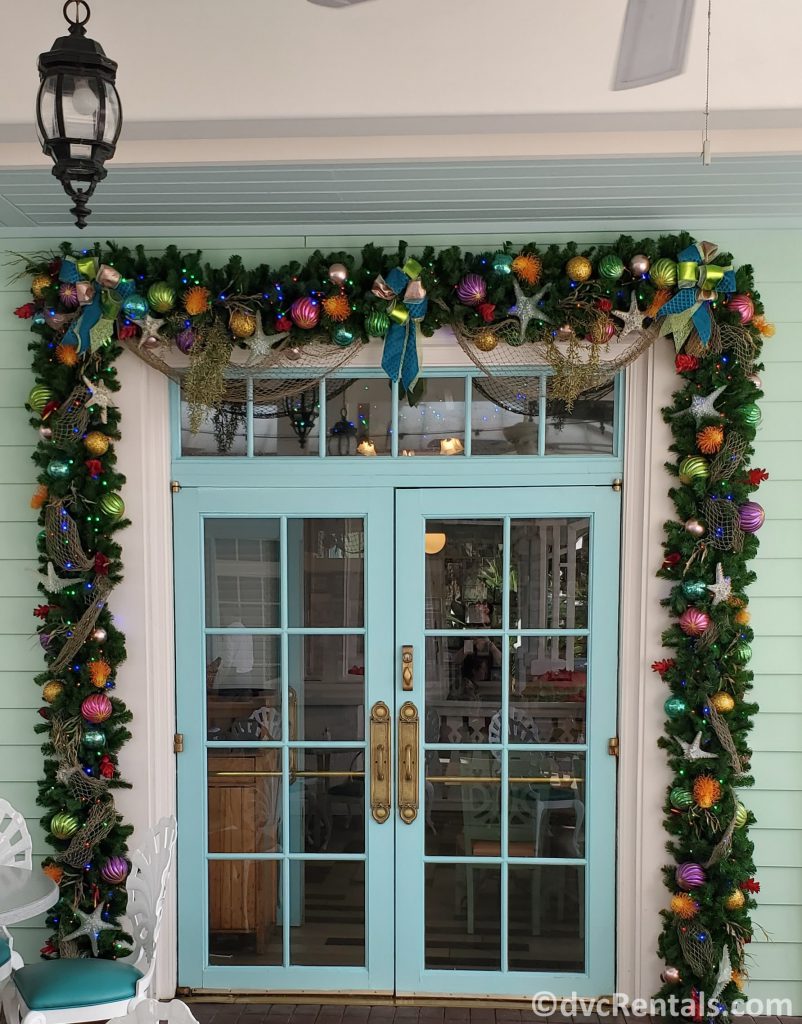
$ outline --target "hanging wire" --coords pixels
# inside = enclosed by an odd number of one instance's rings
[[[702,154],[702,162],[704,166],[709,166],[712,161],[712,156],[709,135],[710,95],[711,41],[712,13],[712,0],[708,0],[707,23],[706,75],[704,123],[704,132]]]

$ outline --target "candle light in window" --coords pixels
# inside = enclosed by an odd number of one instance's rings
[[[373,442],[367,439],[360,442],[357,447],[357,451],[360,455],[367,456],[376,456],[376,450]]]
[[[440,444],[440,455],[454,455],[463,453],[464,449],[461,439],[452,437],[450,438],[441,439]]]
[[[410,457],[408,456],[413,456],[416,454],[414,450],[403,449],[400,455]]]
[[[447,538],[445,532],[426,532],[425,537],[425,553],[428,555],[434,555],[442,551],[446,544]]]

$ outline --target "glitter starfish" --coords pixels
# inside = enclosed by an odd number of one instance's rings
[[[98,957],[98,945],[97,940],[101,932],[105,930],[116,930],[118,926],[103,920],[102,915],[104,911],[104,907],[101,902],[90,915],[77,908],[73,912],[81,921],[80,926],[70,934],[63,936],[63,942],[85,936],[89,938],[93,956]]]
[[[673,414],[677,416],[686,415],[691,415],[694,419],[698,427],[703,419],[721,419],[722,415],[719,411],[715,409],[714,403],[724,391],[727,385],[718,388],[706,396],[697,395],[693,397],[690,407]]]
[[[100,407],[101,413],[101,422],[106,425],[108,421],[108,408],[116,406],[112,394],[103,382],[92,382],[84,375],[82,379],[90,394],[85,403],[88,407],[94,405]]]
[[[287,332],[279,333],[271,335],[266,335],[263,330],[261,322],[261,317],[257,316],[254,334],[247,339],[246,343],[250,351],[246,365],[252,365],[267,357],[275,345],[287,336]]]
[[[159,332],[164,323],[164,319],[158,319],[148,315],[134,321],[141,330],[141,334],[138,346],[139,348],[150,343],[161,343],[165,340],[160,337]]]
[[[713,595],[713,606],[726,602],[731,597],[732,589],[731,578],[724,576],[722,565],[719,562],[716,567],[716,582],[712,585],[708,585],[706,589]]]
[[[49,561],[47,564],[47,571],[46,578],[43,583],[44,587],[47,592],[56,594],[76,583],[77,579],[63,579],[58,577],[53,563]]]
[[[701,740],[702,734],[700,730],[696,735],[690,744],[680,739],[675,737],[676,741],[682,749],[685,759],[691,761],[716,758],[717,754],[701,750]]]
[[[525,296],[517,280],[513,284],[517,303],[509,309],[510,315],[516,316],[520,321],[520,342],[522,343],[525,339],[529,323],[533,319],[537,319],[545,323],[552,323],[551,319],[538,307],[538,303],[543,299],[550,286],[548,285],[541,289],[534,296]]]
[[[643,328],[643,322],[646,316],[638,310],[637,297],[634,289],[631,296],[630,306],[627,312],[612,310],[610,315],[623,322],[623,327],[619,333],[619,338],[623,341],[629,334],[642,332]]]

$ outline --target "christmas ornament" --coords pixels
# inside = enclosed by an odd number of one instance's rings
[[[748,625],[751,619],[750,613],[745,609],[739,609],[734,616],[734,621],[737,625],[744,626]]]
[[[324,298],[322,304],[323,310],[327,317],[336,323],[341,323],[348,319],[351,313],[351,307],[348,298],[343,294],[338,294]]]
[[[317,326],[320,318],[320,308],[318,303],[309,297],[303,297],[298,299],[292,304],[290,312],[293,322],[300,328],[306,330],[310,330]]]
[[[697,732],[692,742],[689,743],[674,736],[675,740],[682,750],[685,760],[692,761],[707,759],[713,759],[717,756],[714,753],[702,750],[701,747],[702,736],[701,732]]]
[[[721,797],[722,792],[720,783],[712,776],[704,774],[696,777],[693,783],[693,795],[695,803],[702,809],[710,809]]]
[[[166,282],[157,282],[150,286],[147,293],[147,299],[150,306],[156,313],[167,313],[174,307],[176,299],[176,291]]]
[[[713,595],[712,605],[715,606],[728,601],[732,592],[731,578],[724,576],[722,564],[718,563],[715,570],[716,578],[715,584],[707,586],[707,590]]]
[[[43,650],[47,650],[49,647],[52,640],[52,635],[48,633],[44,632],[40,632],[38,635],[39,642]]]
[[[189,354],[196,341],[195,333],[192,328],[184,328],[176,335],[175,340],[176,345],[183,354]]]
[[[101,776],[108,779],[114,777],[114,771],[115,773],[114,765],[111,759],[108,755],[103,755],[100,760],[100,764],[99,771]]]
[[[536,254],[532,253],[523,252],[514,258],[511,264],[512,271],[519,280],[530,285],[535,285],[539,281],[542,270],[542,261]]]
[[[703,480],[708,478],[709,474],[709,466],[706,460],[699,456],[688,456],[681,461],[679,467],[679,478],[680,482],[686,485],[690,485],[696,479]]]
[[[55,358],[60,364],[69,367],[73,367],[78,363],[80,358],[76,348],[70,345],[60,344],[55,348]]]
[[[46,577],[44,584],[45,590],[49,593],[56,594],[64,590],[73,586],[76,581],[72,579],[62,579],[57,576],[53,563],[49,561],[47,564]]]
[[[103,693],[97,693],[87,697],[82,701],[81,708],[81,714],[87,721],[93,724],[100,724],[110,718],[113,712],[113,707],[109,698]]]
[[[749,878],[739,883],[739,887],[744,891],[754,894],[759,893],[761,888],[760,883],[753,878]]]
[[[667,699],[664,704],[664,709],[667,716],[671,718],[679,718],[687,712],[687,703],[682,697],[672,696]]]
[[[44,321],[53,330],[59,332],[63,332],[71,322],[73,317],[66,313],[46,309],[44,312]]]
[[[659,289],[666,289],[673,288],[677,282],[677,265],[673,260],[664,257],[658,259],[652,264],[650,276],[655,287]]]
[[[729,911],[736,911],[741,909],[744,907],[746,900],[744,893],[739,889],[734,889],[726,898],[724,902],[725,909]]]
[[[694,396],[688,409],[681,410],[675,414],[676,416],[687,415],[692,415],[698,427],[704,419],[720,420],[723,416],[714,408],[714,403],[726,388],[726,385],[718,388],[706,396]]]
[[[121,519],[125,512],[125,505],[121,496],[115,493],[103,494],[99,502],[99,508],[107,517],[113,521],[117,521]]]
[[[662,676],[675,666],[675,659],[662,659],[652,663],[651,669]]]
[[[637,254],[631,258],[628,265],[631,273],[637,277],[642,277],[648,273],[651,265],[651,262],[648,257],[642,254]]]
[[[623,275],[625,268],[624,263],[618,255],[613,253],[609,253],[601,257],[598,263],[598,272],[601,278],[611,281],[616,281]]]
[[[95,406],[100,409],[100,416],[102,424],[106,424],[108,420],[108,408],[116,406],[111,391],[101,382],[91,382],[86,376],[82,376],[82,380],[86,388],[91,392],[85,404],[89,407]]]
[[[105,643],[107,639],[107,631],[101,627],[97,627],[92,631],[91,635],[91,639],[98,643]]]
[[[66,942],[85,936],[89,938],[91,948],[93,956],[97,957],[99,953],[98,938],[101,932],[105,930],[116,930],[118,925],[103,920],[104,905],[101,901],[92,913],[88,914],[76,907],[72,912],[79,919],[81,923],[77,929],[70,933],[62,936],[62,941]]]
[[[36,299],[43,299],[47,291],[53,286],[54,282],[48,274],[39,274],[32,278],[31,285],[31,291]]]
[[[755,487],[769,479],[769,473],[764,469],[758,467],[749,470],[747,475],[749,484]]]
[[[684,528],[690,535],[697,539],[703,537],[706,531],[706,527],[698,519],[692,518],[685,521]]]
[[[386,335],[390,325],[389,317],[384,311],[373,310],[366,315],[365,320],[365,330],[369,337],[382,338]]]
[[[734,697],[729,693],[725,691],[718,691],[709,698],[710,704],[720,713],[729,713],[734,709],[735,705]]]
[[[762,336],[766,338],[772,338],[776,333],[776,328],[774,324],[767,322],[765,316],[762,314],[758,314],[753,317],[751,322],[754,327],[759,330]]]
[[[502,252],[496,252],[492,258],[491,263],[491,269],[496,273],[503,276],[507,276],[513,271],[513,259],[512,255]],[[536,279],[529,283],[535,283]]]
[[[38,384],[33,387],[29,393],[26,404],[36,413],[41,414],[47,404],[54,399],[54,393],[47,387],[43,385]]]
[[[493,331],[488,329],[482,331],[475,337],[474,342],[477,348],[482,352],[491,352],[498,346],[498,339],[496,335]]]
[[[707,613],[694,607],[685,610],[679,618],[678,623],[682,631],[687,635],[693,637],[699,637],[710,627],[710,618]]]
[[[47,465],[45,471],[48,477],[54,480],[61,480],[69,478],[71,471],[71,467],[69,462],[63,460],[53,459]]]
[[[682,591],[685,596],[691,598],[698,598],[704,596],[707,589],[706,584],[701,580],[685,580],[682,584]]]
[[[337,346],[343,348],[348,347],[356,340],[356,335],[354,331],[343,325],[338,325],[331,333],[332,340]]]
[[[696,438],[697,446],[702,453],[708,455],[715,454],[721,449],[724,438],[724,433],[723,428],[719,425],[710,425],[703,428],[697,433]]]
[[[52,703],[58,699],[64,692],[64,686],[59,680],[51,680],[43,685],[42,696],[47,703]]]
[[[293,325],[292,321],[289,317],[281,315],[275,319],[274,326],[277,333],[281,334],[288,333],[291,329]]]
[[[59,812],[51,819],[49,828],[52,835],[59,839],[66,839],[75,834],[80,827],[79,822],[75,816],[68,812]]]
[[[68,283],[62,283],[59,288],[59,299],[62,305],[69,310],[73,310],[77,308],[79,304],[77,290],[74,284]]]
[[[300,359],[302,353],[300,347],[295,345],[284,350],[283,354],[285,358],[291,361],[296,361]]]
[[[568,277],[576,283],[583,283],[590,279],[593,269],[591,261],[586,256],[573,256],[566,264],[565,270]]]
[[[748,821],[748,811],[744,804],[738,801],[735,808],[734,823],[737,830],[745,827]]]
[[[110,884],[117,885],[122,884],[127,877],[130,869],[129,863],[124,857],[118,856],[113,856],[106,861],[101,869],[101,878]]]
[[[685,353],[678,353],[675,358],[675,369],[677,373],[686,373],[694,371],[700,367],[700,360],[695,356],[689,355]]]
[[[456,291],[459,301],[465,305],[472,306],[476,306],[484,300],[487,294],[487,286],[485,281],[479,274],[471,273],[466,275],[461,279],[456,287]]]
[[[671,900],[670,906],[673,913],[682,920],[690,920],[698,913],[699,907],[696,901],[687,893],[682,892],[674,895]]]
[[[37,308],[35,304],[30,302],[18,307],[14,310],[16,316],[21,319],[31,319],[35,314]]]
[[[132,294],[123,300],[121,310],[123,315],[131,320],[139,320],[148,314],[149,308],[146,297],[136,294]]]
[[[52,429],[46,426],[40,426],[38,432],[40,437],[43,441],[47,441],[52,439]]]
[[[98,457],[103,455],[108,451],[110,444],[109,438],[100,431],[91,431],[85,437],[83,442],[86,449],[92,456]]]
[[[758,374],[753,372],[753,373],[746,374],[746,379],[751,382],[756,389],[762,390],[762,379]]]
[[[100,659],[89,663],[89,672],[92,685],[100,689],[104,688],[107,681],[111,673],[111,666],[104,660]]]
[[[42,872],[59,886],[61,882],[64,874],[63,869],[57,865],[53,864],[42,865]]]
[[[164,342],[159,333],[160,329],[164,324],[165,320],[154,318],[148,313],[141,319],[136,322],[140,330],[140,336],[139,347],[154,348]]]
[[[679,969],[673,966],[666,966],[660,975],[661,981],[665,984],[679,984],[682,979]]]
[[[328,269],[328,277],[330,282],[342,288],[348,281],[348,269],[343,263],[332,263]]]
[[[701,865],[693,862],[678,863],[675,873],[676,883],[679,888],[686,891],[696,888],[704,884],[706,878],[704,870]]]
[[[737,663],[746,664],[751,660],[752,652],[750,645],[747,643],[742,641],[735,645],[731,653],[733,658]]]
[[[533,296],[525,296],[517,280],[513,284],[517,303],[509,309],[509,313],[520,320],[520,334],[518,344],[524,343],[529,323],[533,319],[546,323],[551,322],[548,316],[537,306],[551,286],[546,286],[540,290]]]
[[[669,799],[671,804],[675,809],[682,810],[688,809],[693,803],[693,796],[689,791],[680,787],[674,787],[669,794]]]
[[[748,324],[754,317],[755,310],[753,301],[749,295],[736,293],[738,294],[731,295],[727,301],[727,309],[737,314],[743,324]]]
[[[232,333],[236,338],[243,339],[247,338],[254,334],[256,327],[256,316],[249,311],[238,309],[232,309],[229,318],[229,327]]]
[[[106,741],[105,733],[101,730],[97,729],[87,729],[83,734],[81,743],[88,749],[96,750],[102,749]]]
[[[184,308],[188,315],[193,316],[199,315],[203,313],[208,309],[210,296],[209,290],[201,286],[195,286],[190,288],[184,293],[182,301]]]
[[[751,501],[747,501],[738,508],[739,525],[744,532],[749,533],[756,533],[762,526],[765,520],[765,512],[763,508],[759,503]]]
[[[628,335],[641,332],[643,329],[643,322],[646,316],[640,312],[638,306],[637,296],[633,288],[630,300],[629,310],[625,313],[620,311],[612,310],[611,315],[622,322],[623,326],[620,330],[620,336],[623,341]]]
[[[760,407],[754,403],[747,403],[739,408],[739,415],[746,425],[755,427],[759,426],[762,420],[762,413]]]

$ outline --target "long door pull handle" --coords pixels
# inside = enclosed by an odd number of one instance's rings
[[[398,770],[398,807],[401,820],[406,824],[411,824],[417,816],[419,804],[419,784],[417,764],[419,737],[419,718],[416,706],[410,701],[403,703],[399,713],[398,736],[399,751],[403,751],[403,756],[399,757]]]
[[[370,804],[372,817],[380,824],[388,820],[390,816],[391,798],[391,782],[388,767],[391,740],[390,735],[391,720],[389,708],[384,702],[380,701],[374,704],[371,710],[370,724]]]

